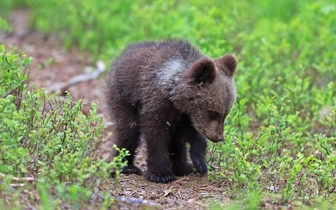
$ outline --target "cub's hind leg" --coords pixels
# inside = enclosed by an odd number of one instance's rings
[[[136,174],[141,175],[142,173],[140,169],[134,165],[135,150],[139,146],[140,138],[140,128],[138,116],[137,111],[132,105],[127,105],[124,103],[117,103],[111,107],[113,122],[113,130],[112,137],[116,146],[120,149],[124,148],[128,150],[130,154],[129,156],[125,157],[125,159],[127,162],[127,166],[123,168],[121,173],[128,174]],[[119,154],[116,150],[115,156]]]

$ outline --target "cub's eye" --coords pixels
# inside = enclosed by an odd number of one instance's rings
[[[221,114],[217,112],[213,111],[209,111],[209,116],[211,120],[218,120],[221,116]]]

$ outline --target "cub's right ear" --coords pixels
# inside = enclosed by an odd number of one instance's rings
[[[211,84],[215,79],[217,75],[217,74],[214,62],[211,60],[207,58],[202,58],[197,61],[192,65],[187,74],[188,82],[192,84],[198,84],[202,85]]]

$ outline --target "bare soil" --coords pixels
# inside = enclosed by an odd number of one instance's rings
[[[221,205],[227,206],[232,200],[225,193],[226,187],[209,181],[207,177],[202,177],[196,174],[185,177],[181,177],[179,180],[166,184],[159,184],[148,182],[143,176],[131,175],[122,175],[117,188],[115,187],[113,178],[101,185],[101,190],[110,190],[114,196],[122,196],[122,198],[139,199],[146,202],[125,201],[116,198],[115,209],[141,209],[151,207],[155,209],[208,209],[211,202],[216,202]],[[89,59],[89,54],[85,52],[79,51],[75,48],[66,51],[55,35],[48,35],[33,31],[28,31],[27,22],[29,15],[28,11],[19,10],[13,12],[10,19],[10,23],[13,27],[13,31],[9,33],[0,32],[0,43],[5,44],[7,48],[25,52],[29,56],[33,57],[33,61],[31,68],[29,85],[48,89],[57,83],[67,81],[75,76],[83,74],[88,66],[95,66],[95,62]],[[91,80],[71,86],[67,91],[70,92],[74,100],[82,99],[88,108],[93,103],[99,103],[98,113],[105,118],[106,114],[102,101],[102,86],[104,77],[93,80]],[[142,170],[146,170],[146,147],[140,147],[136,163]],[[109,155],[112,143],[107,141],[102,150],[103,155]],[[264,208],[280,209],[282,208],[264,202]],[[50,60],[52,59],[51,63],[47,65]]]

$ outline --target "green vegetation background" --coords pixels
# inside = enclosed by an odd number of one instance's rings
[[[108,63],[119,54],[123,47],[130,43],[145,40],[154,40],[172,37],[180,37],[188,39],[196,45],[207,55],[216,57],[228,52],[235,54],[239,61],[236,82],[238,93],[237,101],[228,118],[229,125],[226,126],[226,142],[221,145],[211,145],[209,152],[209,162],[219,169],[210,175],[213,181],[230,183],[228,191],[253,190],[277,192],[282,203],[296,198],[305,203],[318,198],[326,197],[328,202],[335,202],[336,126],[336,0],[284,0],[280,1],[264,0],[231,1],[211,0],[204,1],[192,0],[183,1],[163,0],[152,1],[140,0],[111,1],[107,0],[26,0],[6,0],[1,3],[0,10],[5,18],[12,8],[26,7],[31,10],[32,17],[30,23],[31,28],[47,33],[56,33],[68,48],[76,46],[82,50],[89,51],[93,60],[102,59]],[[17,175],[18,171],[12,171],[13,175]]]

